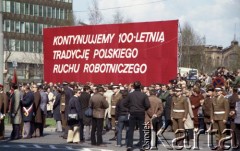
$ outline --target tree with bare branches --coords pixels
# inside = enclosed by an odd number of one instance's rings
[[[89,22],[91,25],[95,25],[100,24],[102,23],[103,19],[102,13],[100,11],[97,0],[92,0],[92,4],[89,8],[89,15],[88,13],[89,17]]]

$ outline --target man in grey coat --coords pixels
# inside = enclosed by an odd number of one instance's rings
[[[15,84],[14,83],[11,87],[14,91],[12,95],[11,96],[10,114],[11,116],[12,130],[10,138],[12,140],[16,139],[20,139],[21,138],[20,135],[21,137],[20,130],[20,125],[22,122],[22,116],[20,100],[20,92],[17,85]]]

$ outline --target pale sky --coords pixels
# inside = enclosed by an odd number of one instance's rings
[[[206,38],[206,45],[214,45],[226,47],[230,46],[231,41],[233,40],[235,34],[236,40],[240,41],[240,0],[97,0],[102,14],[104,19],[102,23],[107,24],[113,22],[113,16],[118,9],[122,15],[125,19],[129,19],[133,22],[149,22],[154,21],[175,20],[179,20],[180,26],[181,28],[185,22],[189,23],[198,35],[202,37],[205,36]],[[73,0],[73,11],[78,20],[80,17],[82,21],[88,24],[88,7],[92,4],[92,0]]]

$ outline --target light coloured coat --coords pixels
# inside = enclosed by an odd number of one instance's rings
[[[105,111],[105,116],[104,117],[108,116],[108,118],[111,118],[111,110],[112,106],[111,108],[111,103],[113,92],[112,90],[107,90],[104,94],[104,96],[106,99],[109,105],[109,106]]]
[[[11,121],[12,124],[21,124],[22,122],[22,115],[20,103],[20,91],[16,89],[15,91],[14,89],[14,95],[12,99],[13,103],[12,101],[11,108],[11,115],[14,114],[14,116],[12,116]]]
[[[193,115],[192,107],[190,106],[192,106],[190,101],[189,98],[186,100],[188,102],[188,106],[189,108],[187,118],[184,124],[184,128],[187,129],[193,129],[194,128],[194,124],[192,119],[194,118],[194,113]]]

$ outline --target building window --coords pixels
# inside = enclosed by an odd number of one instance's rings
[[[26,22],[25,25],[25,33],[28,34],[29,32],[29,22]]]
[[[59,8],[56,8],[56,19],[60,19],[59,12],[60,14],[59,9]]]
[[[34,15],[34,13],[33,4],[30,4],[30,15]]]
[[[25,49],[25,43],[24,42],[26,41],[22,40],[20,42],[20,51],[24,51]]]
[[[21,3],[17,2],[15,4],[15,12],[16,14],[20,14],[20,4]]]
[[[43,6],[43,17],[47,17],[47,11],[46,6]]]
[[[20,40],[15,40],[15,51],[20,51]]]
[[[29,52],[29,41],[25,40],[25,50],[23,51],[28,52]]]
[[[30,49],[29,47],[29,52],[34,52],[34,46],[33,41],[29,41],[29,45]]]
[[[43,24],[39,24],[39,35],[42,35]]]
[[[30,27],[30,34],[34,34],[34,23],[29,23]]]
[[[5,9],[7,13],[8,11],[10,14],[11,10],[10,12],[11,5],[10,7],[10,1],[6,1],[6,5],[5,3],[6,7],[6,9]]]
[[[36,34],[36,36],[39,32],[39,24],[35,23],[34,24],[34,34]]]
[[[9,42],[8,51],[15,51],[15,39],[10,39]]]
[[[51,18],[52,18],[52,7],[47,7],[48,11],[47,9],[48,17]]]
[[[9,32],[10,32],[10,20],[4,20],[4,31]]]
[[[25,7],[24,3],[21,3],[20,6],[20,14],[25,14]]]
[[[12,1],[11,0],[10,7],[10,11],[13,13],[15,13],[15,6],[14,5],[16,4]]]
[[[52,8],[52,18],[56,18],[56,8]]]
[[[60,9],[60,19],[64,19],[65,12],[64,9]]]
[[[25,33],[25,22],[21,22],[20,27],[21,33]]]
[[[39,11],[39,5],[34,5],[34,16],[38,16],[39,14],[38,15]]]
[[[20,21],[16,21],[15,24],[15,29],[17,33],[20,33]]]
[[[25,3],[25,15],[29,15],[30,9],[30,4]]]
[[[2,11],[5,12],[7,10],[5,8],[7,7],[5,6],[6,4],[5,0],[3,0],[2,3]]]
[[[42,11],[43,7],[41,6],[39,6],[39,16],[42,17],[43,17],[43,9]]]
[[[15,21],[11,20],[10,23],[10,29],[11,27],[10,31],[12,32],[15,32]]]
[[[39,41],[39,53],[42,53],[43,44],[42,41]]]

